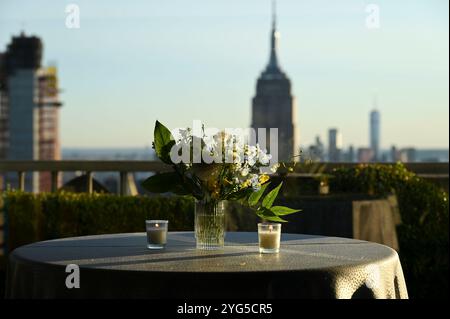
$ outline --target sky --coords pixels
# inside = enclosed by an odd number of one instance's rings
[[[60,130],[62,147],[148,147],[152,142],[154,123],[157,119],[170,128],[192,126],[192,120],[201,120],[209,127],[249,127],[251,119],[251,100],[255,93],[256,80],[268,62],[271,19],[271,2],[267,0],[150,0],[130,1],[104,0],[0,0],[0,51],[4,51],[12,36],[24,30],[26,34],[40,36],[44,43],[44,64],[52,63],[58,66],[62,101]],[[390,0],[386,1],[332,0],[277,0],[277,23],[280,34],[279,61],[292,83],[292,92],[296,99],[300,142],[305,147],[313,142],[318,134],[327,145],[327,130],[332,127],[338,128],[342,134],[344,146],[367,146],[369,142],[369,115],[376,95],[381,116],[381,145],[384,149],[394,145],[400,147],[449,148],[449,49],[448,0]],[[80,10],[80,29],[66,28],[66,4],[77,4]],[[379,28],[368,28],[366,7],[372,3],[379,7]]]

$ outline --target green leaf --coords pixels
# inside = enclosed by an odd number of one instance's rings
[[[265,191],[270,182],[268,182],[261,186],[260,190],[256,191],[257,192],[252,192],[248,199],[248,202],[249,206],[253,206],[257,205],[258,202]]]
[[[275,215],[280,216],[287,215],[301,211],[302,210],[296,209],[294,209],[283,206],[272,206],[270,209]]]
[[[161,156],[164,158],[159,158],[164,162],[168,164],[173,164],[171,159],[170,157],[170,153],[172,149],[172,147],[176,144],[175,140],[170,140],[167,144],[163,146],[161,152],[163,154],[167,154],[164,156],[165,155]]]
[[[260,218],[268,221],[281,222],[287,222],[287,221],[274,214],[270,209],[262,207],[261,207],[257,209],[256,213]]]
[[[148,178],[142,182],[142,186],[147,190],[154,193],[176,192],[181,192],[180,186],[181,186],[183,181],[177,173],[173,172],[168,172],[166,173],[162,173],[154,175]]]
[[[178,184],[171,190],[174,194],[179,195],[191,195],[191,192],[187,189],[186,188],[184,183],[182,184]]]
[[[264,198],[262,202],[262,206],[266,208],[271,208],[280,190],[283,183],[282,181],[278,186],[268,193]]]
[[[175,143],[174,139],[169,130],[162,124],[158,121],[156,121],[154,131],[154,146],[156,154],[164,163],[170,164],[172,163],[170,157],[170,151],[172,147]]]
[[[273,216],[266,218],[266,220],[276,222],[288,222],[288,221],[281,218],[277,216]]]
[[[263,207],[258,207],[256,211],[256,213],[259,217],[263,218],[271,216],[276,216],[275,214],[268,209]]]
[[[183,176],[182,180],[183,186],[187,191],[190,194],[199,200],[203,199],[205,195],[203,190],[202,183],[195,175],[191,174],[186,174],[186,172]]]

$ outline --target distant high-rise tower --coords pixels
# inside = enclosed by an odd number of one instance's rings
[[[41,63],[43,46],[39,37],[27,36],[22,32],[19,37],[13,37],[12,42],[8,45],[7,50],[2,56],[0,66],[0,124],[0,158],[11,160],[55,160],[60,158],[58,125],[59,121],[58,108],[61,104],[58,97],[57,72],[55,67],[42,68]],[[28,191],[50,191],[50,174],[33,172],[26,175],[24,188]],[[8,174],[6,182],[14,188],[17,187],[18,182],[15,174]]]
[[[331,162],[340,162],[341,160],[342,138],[342,136],[335,127],[331,129],[329,129],[328,140],[328,160]]]
[[[353,163],[355,160],[355,151],[353,145],[350,145],[348,151],[346,161],[350,163]]]
[[[57,73],[57,68],[54,66],[49,66],[38,70],[36,74],[38,92],[35,102],[38,109],[39,127],[38,139],[39,143],[39,160],[61,160],[61,155],[59,133],[59,114],[61,103],[59,99],[59,89]],[[51,172],[41,172],[39,178],[39,191],[51,191]]]
[[[371,147],[373,153],[373,157],[372,161],[376,162],[380,160],[380,149],[379,151],[380,143],[380,114],[378,110],[376,109],[377,105],[377,102],[375,97],[374,102],[374,108],[375,108],[370,114],[370,149]]]
[[[295,161],[299,158],[293,156],[298,155],[300,151],[297,130],[295,122],[296,118],[296,111],[295,100],[291,93],[291,83],[289,79],[279,66],[277,54],[277,50],[279,34],[276,28],[276,24],[275,3],[273,7],[272,29],[270,34],[271,42],[269,63],[258,79],[256,87],[256,94],[252,102],[252,120],[251,127],[256,130],[259,128],[267,128],[266,144],[271,153],[268,135],[270,128],[278,128],[278,160],[283,161]],[[258,140],[262,139],[258,135]]]

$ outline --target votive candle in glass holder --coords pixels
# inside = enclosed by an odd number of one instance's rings
[[[258,223],[259,253],[278,253],[280,248],[281,228],[281,223]]]
[[[162,249],[165,247],[167,240],[168,220],[146,220],[147,243],[147,248],[152,249]]]

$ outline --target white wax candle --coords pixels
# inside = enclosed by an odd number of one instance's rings
[[[273,231],[266,230],[268,231],[259,231],[259,244],[261,248],[266,249],[275,249],[279,248],[280,244],[280,232],[271,230]]]
[[[319,189],[319,194],[323,195],[327,195],[329,192],[329,185],[324,185],[320,184]]]
[[[167,238],[167,232],[165,228],[158,227],[154,227],[147,230],[148,242],[152,244],[166,244]]]

